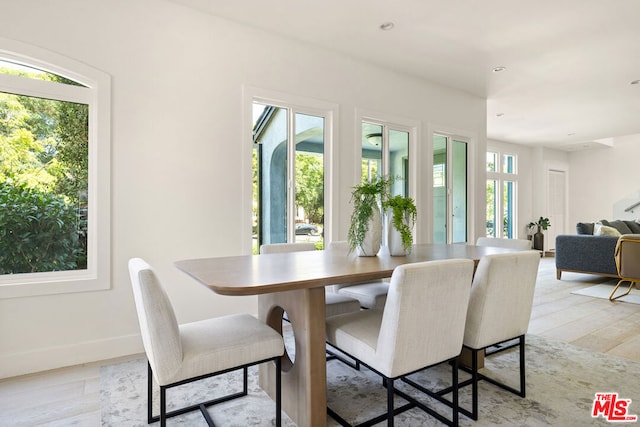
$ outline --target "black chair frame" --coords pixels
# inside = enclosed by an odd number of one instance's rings
[[[327,361],[334,360],[338,360],[348,366],[356,370],[360,370],[360,361],[354,358],[352,362],[341,355],[332,350],[328,349],[326,349],[327,356],[326,359]]]
[[[484,348],[474,349],[467,347],[471,352],[472,365],[470,370],[467,366],[460,365],[459,368],[467,373],[471,374],[471,378],[459,383],[457,387],[464,387],[472,384],[472,409],[470,411],[458,405],[459,412],[468,417],[474,420],[478,420],[478,381],[484,380],[505,390],[524,398],[526,397],[525,362],[525,335],[508,339],[491,345]],[[520,390],[517,389],[478,372],[478,354],[486,349],[497,346],[499,349],[484,353],[486,357],[517,346],[519,349],[519,374]],[[451,387],[438,391],[437,394],[444,395],[451,391]],[[518,341],[514,344],[510,342],[514,340]],[[505,346],[500,346],[505,343],[510,343]],[[415,387],[420,388],[419,385],[413,384]],[[427,390],[420,390],[427,393]]]
[[[147,388],[148,396],[147,415],[149,424],[160,421],[160,427],[165,427],[167,419],[199,409],[208,425],[215,427],[214,423],[206,409],[208,407],[248,395],[248,367],[271,361],[274,361],[276,366],[276,394],[275,398],[276,410],[276,426],[281,427],[281,356],[277,356],[248,364],[235,367],[225,370],[187,379],[160,387],[160,414],[154,416],[152,408],[153,404],[153,375],[151,366],[148,362],[148,375]],[[243,387],[242,391],[230,394],[205,402],[166,412],[166,392],[170,388],[235,371],[243,369]]]
[[[382,377],[384,385],[387,391],[387,411],[384,413],[356,425],[352,425],[333,410],[327,406],[327,413],[343,427],[369,427],[384,421],[386,418],[388,427],[394,427],[394,416],[413,408],[417,407],[446,425],[451,426],[458,426],[458,375],[458,356],[414,371],[397,377],[392,378],[388,377],[356,358],[340,349],[335,349],[355,360],[361,365],[366,367],[373,372]],[[452,408],[452,419],[450,420],[418,400],[398,389],[394,385],[395,381],[399,379],[405,381],[405,376],[425,370],[444,363],[450,363],[452,366],[452,386],[449,388],[452,393],[452,401],[449,401],[437,394],[420,386],[416,388]],[[394,395],[397,395],[408,401],[408,403],[394,409]]]

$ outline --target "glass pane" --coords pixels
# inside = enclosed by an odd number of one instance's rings
[[[446,227],[447,221],[447,200],[446,187],[447,171],[446,167],[447,157],[447,138],[439,135],[434,135],[433,164],[434,171],[433,172],[434,177],[433,182],[433,220],[434,224],[433,239],[434,243],[447,243],[447,231]]]
[[[394,178],[394,182],[391,191],[391,196],[400,195],[408,198],[409,190],[409,140],[409,132],[390,129],[389,132],[389,176]]]
[[[9,94],[0,92],[0,207],[0,225],[0,274],[80,270],[87,269],[88,215],[88,105],[62,101]]]
[[[504,156],[503,154],[503,163],[502,165],[503,173],[507,173],[512,174],[516,173],[515,166],[515,156],[513,155],[509,155],[505,154]]]
[[[295,230],[296,242],[315,242],[319,249],[323,249],[324,229],[324,118],[297,113],[295,117],[296,141],[296,164],[295,199],[296,215],[295,220],[296,226]]]
[[[262,244],[281,243],[287,243],[287,204],[288,182],[287,142],[288,138],[288,109],[254,103],[254,124],[253,131],[254,147],[258,146],[255,151],[254,184],[256,188],[254,195],[254,209],[256,209],[257,247]]]
[[[494,180],[487,180],[486,193],[486,237],[496,237],[496,230],[495,226],[496,222],[496,198],[497,182]]]
[[[498,159],[497,153],[491,152],[487,152],[486,155],[486,170],[489,172],[497,172],[497,157]]]
[[[381,125],[363,122],[362,127],[361,146],[362,144],[362,182],[370,182],[373,178],[382,176],[382,150],[383,130]]]
[[[462,141],[453,140],[452,143],[452,190],[451,194],[452,200],[452,243],[458,243],[467,242],[467,144]]]
[[[514,231],[515,231],[514,222],[514,207],[515,209],[514,199],[515,183],[511,181],[504,181],[503,186],[503,237],[510,238],[515,238]]]
[[[0,60],[0,74],[13,75],[35,79],[49,81],[71,85],[87,87],[74,81],[56,74],[51,73],[35,68],[11,62],[3,60]]]

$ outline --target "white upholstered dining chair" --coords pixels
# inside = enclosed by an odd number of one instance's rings
[[[148,424],[159,420],[161,426],[165,426],[167,418],[200,409],[208,425],[214,425],[205,407],[247,395],[248,366],[271,361],[276,364],[276,402],[275,425],[281,426],[281,385],[280,381],[281,357],[284,353],[284,344],[282,336],[269,326],[248,314],[231,315],[179,325],[168,297],[153,269],[141,258],[132,258],[128,266],[144,349],[148,359],[148,406]],[[166,393],[169,388],[239,369],[243,370],[243,391],[166,413]],[[160,415],[152,415],[153,378],[160,387]]]
[[[370,309],[373,308],[384,308],[390,283],[386,280],[378,280],[359,283],[332,285],[327,288],[331,291],[358,300],[362,308]],[[340,253],[344,253],[345,257],[349,252],[348,241],[333,241],[328,245],[328,250]]]
[[[531,250],[513,253],[489,255],[480,260],[473,280],[464,336],[464,346],[471,350],[471,379],[460,383],[460,386],[472,385],[472,411],[460,408],[461,412],[475,420],[478,418],[478,380],[485,380],[522,397],[526,397],[525,360],[525,336],[529,324],[540,257],[538,251]],[[478,353],[488,348],[516,339],[519,350],[519,390],[478,372]],[[508,348],[508,346],[496,351],[486,352],[487,356]]]
[[[373,309],[330,317],[326,323],[328,343],[362,363],[383,377],[387,390],[386,413],[371,420],[371,424],[387,420],[387,426],[393,426],[394,415],[416,406],[448,425],[458,425],[458,385],[457,375],[458,357],[461,351],[474,264],[471,260],[455,259],[407,264],[396,267],[391,278],[385,309]],[[450,421],[422,402],[394,387],[394,381],[407,375],[447,361],[452,363],[452,416]],[[394,409],[394,395],[399,395],[410,403]],[[332,409],[328,408],[329,415],[343,425],[350,425]]]
[[[520,250],[532,250],[532,241],[527,239],[515,239],[501,238],[483,237],[479,237],[476,242],[476,246],[489,246],[506,248]]]

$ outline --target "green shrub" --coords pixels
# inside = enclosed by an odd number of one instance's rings
[[[59,271],[78,269],[78,260],[87,258],[84,252],[78,225],[79,219],[75,208],[67,203],[63,197],[18,185],[5,182],[0,184],[0,274]]]

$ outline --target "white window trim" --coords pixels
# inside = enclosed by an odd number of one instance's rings
[[[20,89],[20,94],[87,103],[89,107],[89,196],[88,265],[86,270],[58,272],[27,273],[11,275],[0,275],[0,299],[101,290],[109,289],[111,285],[110,210],[110,136],[111,82],[108,74],[71,59],[40,48],[12,40],[0,38],[0,59],[32,66],[77,81],[87,87],[81,87],[4,75],[0,75],[0,91],[10,91]]]
[[[334,172],[337,160],[333,146],[334,136],[334,130],[338,128],[337,122],[339,115],[339,109],[337,104],[329,102],[246,85],[242,89],[243,110],[242,129],[242,168],[243,172],[242,193],[242,225],[241,235],[247,237],[242,239],[242,254],[252,254],[252,220],[251,216],[252,208],[252,143],[253,103],[256,102],[283,108],[291,108],[300,113],[322,116],[325,121],[324,164],[325,176],[324,188],[325,194],[325,211],[324,236],[325,242],[331,241],[335,233],[332,213],[338,205],[336,198],[338,193],[334,189]]]
[[[514,206],[513,219],[513,226],[514,234],[513,239],[522,238],[518,221],[519,213],[519,205],[518,201],[519,195],[519,178],[518,174],[519,168],[519,155],[514,153],[487,148],[487,152],[496,154],[496,171],[487,171],[487,181],[491,180],[496,182],[496,186],[499,194],[495,195],[496,199],[496,209],[498,218],[496,218],[496,226],[495,238],[505,238],[503,228],[497,226],[498,219],[502,225],[504,206],[503,200],[504,196],[504,186],[505,182],[513,182],[515,193],[512,202]],[[503,172],[504,160],[505,155],[514,157],[514,172],[509,173]]]
[[[362,123],[365,122],[379,125],[385,128],[408,132],[409,136],[409,181],[408,196],[415,200],[417,207],[420,203],[421,195],[418,194],[417,185],[420,179],[424,179],[419,174],[419,159],[421,155],[418,142],[420,139],[420,121],[365,109],[357,108],[355,114],[354,132],[358,137],[358,143],[354,144],[354,156],[356,163],[352,180],[352,185],[360,184],[361,176],[362,152],[362,146],[359,141],[362,134]],[[414,238],[414,243],[421,243],[425,240],[421,237],[424,233],[423,228],[424,220],[427,216],[418,208],[418,218],[415,225]],[[388,165],[388,158],[382,162]],[[383,158],[388,155],[388,152],[383,154]]]

